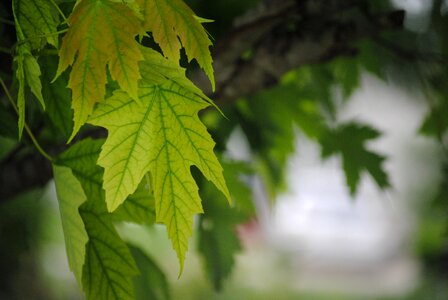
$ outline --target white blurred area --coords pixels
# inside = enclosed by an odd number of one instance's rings
[[[320,147],[297,133],[297,151],[289,161],[287,174],[289,191],[277,198],[275,207],[270,208],[259,180],[255,179],[257,205],[261,226],[261,238],[256,242],[248,242],[248,251],[237,262],[243,266],[237,276],[253,288],[262,289],[280,285],[301,292],[334,293],[363,297],[398,296],[412,292],[419,284],[419,265],[412,253],[412,241],[416,223],[416,208],[419,196],[430,191],[438,182],[437,172],[439,161],[439,155],[436,143],[417,134],[418,128],[426,112],[423,97],[411,91],[405,92],[365,74],[360,87],[340,112],[340,120],[356,120],[369,124],[383,132],[383,136],[367,146],[388,157],[384,166],[390,177],[392,188],[382,192],[367,174],[363,175],[355,198],[350,198],[339,156],[324,161],[320,160]],[[249,159],[248,150],[240,133],[235,132],[229,143],[229,154],[240,159]],[[253,281],[246,280],[253,275]]]

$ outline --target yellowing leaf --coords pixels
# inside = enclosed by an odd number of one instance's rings
[[[135,191],[143,176],[149,172],[151,173],[155,200],[156,222],[165,223],[182,268],[189,237],[192,231],[192,215],[203,212],[198,193],[198,188],[190,172],[190,167],[194,165],[230,199],[229,193],[222,174],[222,168],[213,151],[214,142],[197,116],[198,111],[209,105],[205,100],[173,80],[167,79],[156,83],[142,79],[139,91],[140,103],[133,101],[124,91],[119,91],[98,106],[88,122],[108,128],[109,136],[102,148],[98,164],[104,167],[104,186],[108,210],[113,211],[125,200],[128,195]],[[141,62],[141,70],[149,69],[151,54],[155,52],[147,49],[144,54],[147,61]],[[160,77],[171,78],[160,69]],[[185,71],[178,67],[177,75]],[[142,70],[142,78],[146,77]]]
[[[108,65],[112,79],[116,80],[122,89],[128,93],[133,99],[137,99],[137,84],[140,77],[138,63],[142,58],[138,45],[134,38],[140,31],[140,20],[126,4],[114,2],[107,0],[81,0],[75,7],[69,19],[70,28],[63,39],[61,48],[59,52],[60,58],[57,77],[69,66],[73,64],[68,85],[73,90],[72,105],[74,112],[74,128],[71,139],[86,121],[93,109],[95,103],[102,101],[105,95],[106,73],[106,65]]]
[[[152,31],[153,38],[159,45],[166,57],[178,63],[180,58],[180,50],[183,45],[189,60],[196,59],[207,75],[211,82],[214,91],[215,85],[212,63],[212,59],[209,48],[212,44],[207,33],[201,24],[201,19],[196,17],[193,11],[181,0],[137,0],[143,11],[144,24],[143,26],[145,30]]]

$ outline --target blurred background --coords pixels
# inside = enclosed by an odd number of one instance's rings
[[[217,143],[217,151],[229,173],[226,178],[236,199],[235,212],[205,183],[200,187],[206,213],[195,220],[196,230],[191,241],[183,275],[178,279],[178,262],[164,228],[158,225],[150,227],[121,223],[116,225],[123,239],[150,257],[154,276],[145,278],[157,287],[150,293],[138,292],[140,299],[385,299],[448,299],[448,242],[447,237],[448,185],[446,137],[448,102],[447,80],[448,2],[433,0],[395,0],[391,1],[364,1],[355,9],[342,7],[330,17],[351,26],[359,21],[360,28],[350,30],[358,33],[368,27],[369,35],[352,41],[354,53],[344,49],[332,56],[319,59],[281,73],[278,79],[253,93],[243,93],[237,96],[219,94],[218,100],[228,121],[214,111],[206,111],[201,116]],[[68,267],[54,183],[50,183],[0,203],[0,299],[84,299]],[[281,1],[192,1],[187,1],[199,15],[216,21],[205,26],[217,41],[217,55],[222,55],[219,41],[254,18],[268,19]],[[371,28],[359,20],[365,12],[382,24],[381,12],[401,12],[405,12],[399,29],[370,35]],[[8,138],[1,137],[0,159],[6,160],[15,143]],[[262,54],[248,47],[239,58],[243,64]],[[191,77],[201,86],[192,64]],[[309,1],[295,1],[305,8]],[[313,23],[303,16],[300,22]],[[288,32],[296,32],[292,22]],[[221,217],[229,222],[215,223]],[[336,6],[344,1],[329,1]]]

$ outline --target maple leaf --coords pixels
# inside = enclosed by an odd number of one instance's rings
[[[192,215],[202,212],[198,188],[189,170],[192,165],[197,166],[207,179],[213,182],[222,193],[230,200],[229,192],[222,174],[222,168],[213,151],[214,143],[206,129],[197,116],[198,111],[210,105],[206,100],[179,84],[179,77],[184,76],[185,70],[171,63],[170,74],[164,73],[165,69],[151,69],[155,72],[161,72],[159,78],[166,77],[164,81],[155,82],[146,80],[143,70],[151,68],[151,57],[157,52],[147,49],[143,51],[146,60],[141,62],[142,78],[139,89],[140,104],[134,101],[123,91],[117,91],[103,103],[99,104],[89,120],[92,124],[104,127],[109,131],[109,135],[102,149],[98,162],[104,169],[104,186],[108,210],[113,211],[135,190],[145,174],[151,172],[155,200],[156,222],[165,223],[174,248],[177,253],[182,271],[183,263],[188,244],[188,239],[192,231]],[[177,67],[177,73],[172,72]]]
[[[134,258],[136,261],[140,271],[140,276],[134,278],[134,283],[136,295],[136,299],[168,300],[173,299],[170,296],[170,291],[168,281],[164,273],[152,258],[148,256],[145,252],[138,248],[131,245],[128,245]]]
[[[142,58],[138,45],[134,38],[140,31],[141,22],[131,9],[126,4],[114,2],[107,0],[81,0],[75,7],[68,20],[70,27],[63,39],[59,53],[60,59],[56,78],[71,64],[72,68],[68,85],[73,90],[72,105],[74,112],[74,128],[70,141],[85,122],[92,111],[95,103],[102,101],[105,95],[106,73],[106,65],[108,65],[112,79],[116,80],[122,89],[128,93],[133,99],[137,99],[137,83],[140,77],[138,63]]]
[[[382,163],[385,161],[385,157],[369,150],[365,146],[365,142],[380,137],[380,132],[373,128],[353,122],[342,124],[336,128],[329,131],[321,137],[322,157],[325,158],[335,154],[341,154],[342,158],[343,168],[346,176],[346,180],[351,196],[355,194],[359,182],[363,171],[367,171],[373,178],[380,188],[386,188],[390,186],[389,179],[386,172],[383,170]]]
[[[66,138],[70,137],[72,131],[73,121],[73,113],[71,109],[71,94],[70,90],[66,88],[66,86],[68,79],[68,74],[63,74],[56,80],[52,82],[57,68],[58,60],[57,56],[44,55],[39,58],[39,62],[46,68],[42,68],[42,94],[45,100],[47,114],[52,122],[60,131],[64,136]]]
[[[158,44],[167,58],[178,63],[180,58],[180,50],[183,46],[189,60],[195,59],[207,75],[211,82],[214,91],[215,85],[212,63],[212,59],[209,48],[212,44],[205,29],[201,23],[201,18],[196,17],[193,11],[181,0],[138,0],[137,2],[142,8],[142,13],[144,21],[143,28],[148,31],[151,31],[154,39]]]
[[[87,200],[84,192],[79,182],[73,174],[70,168],[63,166],[53,165],[53,170],[57,196],[59,203],[59,207],[64,235],[66,249],[69,266],[73,272],[77,281],[81,286],[82,282],[82,266],[84,262],[85,254],[85,246],[88,240],[88,236],[84,229],[84,224],[78,212],[78,209],[81,204]]]
[[[210,183],[203,181],[201,183],[200,195],[203,200],[203,205],[206,213],[200,216],[198,230],[198,240],[197,251],[202,255],[206,272],[214,287],[218,291],[222,288],[223,282],[230,274],[235,263],[235,257],[237,253],[241,251],[241,245],[236,230],[236,226],[248,220],[253,217],[254,213],[252,194],[248,185],[241,180],[241,175],[247,175],[253,173],[245,163],[224,160],[222,163],[224,167],[224,176],[232,194],[235,204],[232,208],[221,201],[215,201],[223,198],[216,189]]]
[[[70,265],[78,279],[82,270],[82,285],[86,293],[87,299],[134,299],[133,277],[138,276],[138,270],[127,246],[119,236],[113,225],[113,221],[119,220],[138,221],[146,217],[151,210],[153,197],[148,194],[144,195],[144,191],[140,189],[126,201],[126,207],[120,206],[124,212],[115,216],[107,211],[104,199],[104,192],[101,187],[101,180],[103,176],[103,169],[96,164],[103,140],[97,140],[85,139],[71,147],[59,156],[54,167],[57,190],[60,206],[65,238],[71,241],[71,246],[69,259]],[[145,222],[150,223],[150,219]]]
[[[86,253],[82,276],[83,287],[86,293],[87,299],[95,300],[99,299],[130,300],[134,299],[134,288],[132,279],[139,274],[137,267],[127,246],[121,239],[115,229],[103,201],[98,201],[102,199],[92,199],[84,203],[79,209],[80,214],[85,225],[86,231],[89,237],[89,241],[86,245]]]
[[[112,215],[114,221],[123,221],[132,222],[140,224],[153,224],[155,220],[155,209],[154,198],[148,189],[148,186],[146,178],[144,178],[135,192],[126,199],[127,200],[115,210]]]

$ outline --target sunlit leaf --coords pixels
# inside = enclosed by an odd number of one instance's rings
[[[189,60],[195,59],[204,70],[211,82],[213,90],[215,86],[212,63],[212,59],[209,48],[212,44],[206,31],[200,22],[206,19],[197,18],[192,10],[181,0],[137,0],[143,10],[144,26],[144,30],[151,31],[154,39],[159,45],[166,57],[178,63],[180,58],[180,48],[184,47]]]
[[[155,207],[154,198],[150,190],[149,184],[147,182],[144,178],[135,192],[126,199],[126,201],[115,210],[112,215],[114,220],[121,221],[125,221],[137,223],[142,224],[153,224],[155,221]]]
[[[163,82],[156,83],[142,79],[139,92],[141,104],[134,101],[123,91],[117,91],[96,109],[89,121],[90,123],[107,128],[109,135],[103,147],[98,163],[105,168],[104,185],[108,210],[113,211],[135,190],[146,173],[151,172],[155,199],[156,221],[167,225],[169,235],[176,251],[182,268],[189,237],[192,231],[192,216],[202,211],[197,185],[191,175],[190,168],[193,164],[198,167],[207,179],[211,181],[230,199],[220,165],[213,151],[214,142],[197,116],[198,111],[210,105],[202,98],[180,85],[176,81],[167,79]],[[142,77],[145,78],[144,71],[146,63],[151,64],[150,56],[145,56],[145,61],[141,63]]]
[[[103,141],[86,139],[74,145],[60,156],[56,163],[71,168],[73,175],[77,178],[88,200],[80,206],[79,210],[88,238],[85,250],[85,260],[82,269],[82,285],[88,299],[134,299],[133,277],[139,274],[128,248],[118,235],[112,223],[113,218],[106,208],[104,200],[104,194],[101,188],[102,169],[95,164]]]
[[[74,112],[74,128],[71,139],[86,121],[93,109],[95,103],[102,101],[105,95],[106,73],[106,65],[108,65],[112,79],[116,80],[122,89],[128,93],[133,99],[137,99],[137,84],[140,77],[138,66],[138,61],[142,59],[137,43],[134,38],[140,31],[141,22],[131,9],[124,3],[105,0],[80,0],[69,17],[69,30],[63,39],[59,53],[60,58],[57,76],[61,74],[68,66],[72,65],[68,86],[73,90],[72,105]]]

